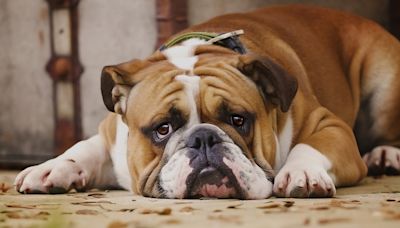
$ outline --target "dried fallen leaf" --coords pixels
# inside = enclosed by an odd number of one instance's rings
[[[187,206],[182,208],[178,211],[181,212],[187,212],[185,213],[191,212],[195,209],[189,206]]]
[[[0,211],[0,214],[4,214],[12,212],[20,212],[23,210],[2,210],[4,211]]]
[[[81,215],[98,215],[99,213],[98,211],[89,209],[81,209],[83,210],[78,210],[74,213]]]
[[[85,195],[79,195],[75,193],[71,193],[69,194],[65,194],[68,196],[73,197],[79,199],[85,199],[83,200],[91,199]]]
[[[42,211],[38,213],[31,217],[33,219],[47,220],[49,215],[50,215],[50,213],[45,211]]]
[[[319,219],[318,222],[320,224],[329,224],[334,223],[347,222],[351,220],[348,218],[326,218],[324,219]]]
[[[12,211],[4,214],[11,219],[34,219],[43,220],[47,220],[47,219],[50,214],[50,213],[44,211],[36,213],[25,213],[16,211]]]
[[[135,208],[127,208],[115,209],[111,209],[107,208],[100,204],[101,205],[96,205],[98,206],[102,209],[108,212],[132,212],[137,209]]]
[[[110,225],[109,223],[107,227],[110,228],[124,228],[128,227],[128,223],[124,222],[116,221],[111,222]]]
[[[293,201],[284,201],[285,205],[284,203],[284,207],[291,207],[296,203]]]
[[[108,201],[104,201],[104,200],[102,201],[89,201],[77,202],[73,202],[70,204],[74,205],[89,206],[101,206],[101,204],[115,204],[115,203]]]
[[[332,206],[339,207],[344,207],[342,206],[346,207],[346,205],[359,205],[360,203],[360,201],[356,200],[347,201],[339,200],[331,200],[329,204]]]
[[[8,212],[4,214],[9,218],[14,219],[18,219],[23,218],[23,215],[22,214],[17,212],[11,211],[12,212]]]
[[[171,208],[167,208],[152,210],[154,209],[147,209],[146,208],[138,210],[138,213],[143,214],[151,214],[166,215],[170,215],[172,213],[172,209]]]
[[[158,215],[170,215],[172,211],[172,209],[170,208],[165,208],[157,212]]]
[[[239,206],[243,205],[241,202],[240,204],[236,204],[227,206],[227,209],[238,209]]]
[[[218,215],[210,215],[209,214],[208,219],[212,220],[216,220],[229,223],[233,223],[240,224],[241,222],[240,217],[236,215],[224,215],[220,214]]]
[[[182,222],[180,220],[176,219],[167,219],[169,220],[165,220],[164,222],[165,224],[174,225],[179,224]]]
[[[311,208],[311,210],[327,210],[331,208],[335,208],[350,209],[356,209],[359,207],[360,203],[359,201],[351,201],[335,200],[336,199],[332,200],[327,204],[326,203],[320,204]]]
[[[328,206],[315,206],[317,207],[312,207],[311,210],[328,210],[331,208]]]
[[[347,204],[343,205],[342,204],[341,208],[346,209],[355,209],[360,208],[356,205],[352,205]]]
[[[277,208],[269,210],[266,210],[262,212],[265,214],[278,213],[287,212],[288,210],[288,208],[281,207],[283,208]]]
[[[34,205],[27,205],[11,204],[5,204],[6,207],[13,208],[29,209],[34,209],[38,206]]]
[[[46,211],[42,211],[37,214],[39,215],[50,215],[50,213]]]
[[[280,207],[280,204],[274,203],[275,204],[269,204],[256,207],[259,209],[267,209],[276,208]]]
[[[335,207],[341,207],[343,205],[343,201],[335,200],[331,200],[329,204],[330,206]]]
[[[132,208],[122,208],[124,209],[119,209],[115,211],[124,212],[132,212],[136,209]]]
[[[61,205],[62,204],[52,203],[42,203],[40,204],[35,204],[36,208],[36,209],[51,210],[59,209]]]
[[[136,227],[151,227],[144,224],[142,224],[138,221],[130,221],[126,222],[118,221],[112,221],[112,222],[108,224],[107,228],[119,228]]]
[[[68,214],[69,215],[74,213],[70,212],[63,212],[60,214],[66,214],[64,215]]]
[[[179,202],[174,202],[174,204],[192,204],[192,202],[184,201],[177,201]]]
[[[97,198],[104,198],[107,196],[105,194],[101,193],[92,193],[87,195],[90,197]]]
[[[138,213],[143,214],[149,214],[153,213],[153,210],[149,209],[145,209],[147,208],[143,209],[140,209],[138,212]]]
[[[0,182],[0,190],[1,192],[6,193],[12,186],[6,183],[2,182],[1,184]]]

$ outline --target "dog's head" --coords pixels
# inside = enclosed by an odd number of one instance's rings
[[[128,145],[128,162],[134,191],[145,196],[173,198],[188,198],[205,197],[255,199],[270,197],[272,190],[273,166],[277,144],[275,132],[276,124],[276,112],[287,111],[296,92],[297,82],[278,65],[268,58],[252,55],[242,55],[221,47],[208,45],[186,47],[177,46],[155,54],[147,60],[136,60],[118,65],[105,67],[102,73],[102,92],[105,105],[111,111],[118,113],[129,128]]]

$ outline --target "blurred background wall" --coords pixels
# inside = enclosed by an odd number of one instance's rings
[[[269,5],[292,4],[302,4],[315,5],[348,11],[374,20],[386,26],[388,23],[388,12],[389,0],[189,0],[188,10],[189,10],[188,16],[190,24],[195,24],[221,14],[239,11],[246,11]]]
[[[78,3],[78,41],[80,62],[84,69],[80,79],[80,97],[81,107],[80,116],[84,138],[96,133],[98,124],[107,112],[102,102],[100,91],[100,73],[103,66],[119,63],[134,58],[144,58],[152,52],[156,45],[160,19],[157,15],[158,4],[173,4],[169,7],[182,8],[187,14],[187,18],[182,19],[190,25],[202,22],[214,16],[229,12],[246,11],[267,5],[292,3],[313,4],[349,11],[366,17],[376,21],[388,29],[389,22],[390,0],[188,0],[183,4],[173,5],[174,0],[74,0]],[[13,164],[24,166],[41,162],[55,155],[54,150],[54,130],[55,126],[53,98],[53,82],[44,68],[51,57],[50,42],[50,22],[48,1],[42,0],[0,0],[0,158],[0,168]]]

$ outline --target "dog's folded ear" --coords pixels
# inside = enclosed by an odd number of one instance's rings
[[[270,59],[265,57],[253,54],[247,54],[239,57],[238,69],[244,74],[254,81],[254,82],[261,90],[265,98],[272,103],[279,106],[282,112],[287,112],[296,94],[298,85],[297,81],[294,77],[290,75],[280,66],[274,62]]]
[[[144,66],[145,62],[141,60],[135,59],[135,60],[117,65],[111,66],[105,66],[102,71],[101,76],[101,90],[104,103],[108,110],[119,114],[123,114],[126,112],[127,98],[129,94],[131,89],[137,82],[135,81],[134,74]]]

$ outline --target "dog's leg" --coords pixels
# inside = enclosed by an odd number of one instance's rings
[[[96,135],[88,139],[80,142],[69,149],[63,154],[55,158],[41,164],[27,168],[17,175],[15,182],[16,190],[22,193],[64,193],[74,188],[79,191],[81,191],[95,187],[100,188],[118,186],[114,173],[109,153],[106,150],[103,140],[100,135]]]
[[[400,149],[395,147],[389,146],[379,146],[375,148],[370,152],[364,155],[363,158],[368,167],[368,174],[374,176],[385,174],[390,175],[400,175]]]
[[[395,38],[386,32],[381,32],[376,40],[366,52],[367,53],[362,70],[362,101],[360,110],[355,128],[356,137],[360,147],[360,151],[369,170],[368,175],[381,175],[385,174],[392,175],[400,175],[400,72],[400,42]]]
[[[366,168],[359,154],[353,133],[349,126],[326,109],[321,107],[314,110],[302,124],[303,128],[299,134],[299,138],[296,145],[292,148],[284,165],[279,171],[274,182],[274,192],[276,196],[283,197],[332,197],[335,193],[335,186],[340,186],[353,185],[363,178],[366,174]]]

